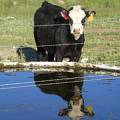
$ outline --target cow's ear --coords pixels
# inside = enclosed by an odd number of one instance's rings
[[[88,116],[92,116],[90,117],[94,116],[93,107],[91,106],[87,106],[85,112],[85,114]]]
[[[69,11],[73,10],[73,7],[71,7],[67,10]]]
[[[68,11],[64,10],[63,10],[60,12],[61,16],[62,17],[66,20],[70,19],[69,18]]]
[[[96,13],[95,11],[86,11],[86,15],[87,19],[88,22],[92,22],[94,19],[94,15],[95,17]]]

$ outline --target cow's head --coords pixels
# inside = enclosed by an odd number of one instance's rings
[[[72,96],[68,104],[68,107],[61,110],[60,109],[59,116],[68,116],[73,120],[79,119],[80,118],[86,115],[89,116],[93,116],[94,114],[93,110],[91,106],[85,107],[84,104],[84,100],[82,96],[81,94],[80,96],[80,92],[78,86],[75,86],[75,90],[74,93],[75,91],[73,98]]]
[[[73,120],[76,120],[82,118],[80,117],[89,116],[91,117],[95,115],[94,114],[92,106],[90,106],[84,107],[84,103],[83,99],[76,98],[76,100],[71,100],[69,104],[68,108],[65,108],[61,109],[58,115],[62,117],[63,116],[67,116]]]
[[[75,5],[77,6],[73,6],[73,7],[69,9],[68,13],[64,11],[62,13],[61,11],[62,18],[63,16],[65,20],[69,20],[70,27],[70,31],[72,35],[73,33],[75,40],[78,40],[81,34],[83,34],[84,30],[84,27],[86,19],[90,17],[91,15],[92,17],[97,13],[94,11],[87,11],[80,6],[81,5]]]

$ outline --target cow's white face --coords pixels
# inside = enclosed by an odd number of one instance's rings
[[[70,28],[71,32],[74,36],[75,40],[78,40],[81,34],[83,34],[84,30],[84,28],[83,21],[84,21],[86,16],[85,12],[81,7],[80,5],[75,5],[77,6],[74,6],[72,10],[69,11],[69,16],[71,20],[70,23]]]
[[[75,101],[77,103],[73,103],[75,102],[73,101],[71,99],[70,103],[71,107],[72,108],[68,114],[69,117],[73,120],[74,120],[78,117],[79,118],[84,116],[86,114],[82,111],[81,110],[83,103],[83,99],[82,98],[80,99],[76,101]]]
[[[90,21],[89,22],[93,20],[93,16],[95,16],[96,12],[94,11],[88,11],[87,9],[87,11],[80,6],[81,5],[75,5],[77,6],[73,6],[70,10],[69,8],[69,11],[63,10],[60,12],[60,14],[67,22],[69,19],[70,29],[71,34],[73,34],[76,41],[77,40],[80,38],[81,34],[85,33],[84,32],[84,27],[86,19],[88,20],[86,21]]]

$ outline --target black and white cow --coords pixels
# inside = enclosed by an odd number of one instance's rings
[[[92,14],[93,15],[95,15],[95,11],[87,11],[84,9],[79,5],[74,6],[68,10],[66,10],[63,8],[62,7],[51,4],[45,1],[46,2],[43,2],[41,7],[36,11],[34,18],[34,33],[35,41],[37,46],[37,50],[38,54],[44,56],[48,56],[48,61],[63,61],[64,58],[69,58],[69,61],[79,61],[79,59],[81,55],[81,51],[84,44],[85,39],[84,38],[84,27],[86,19],[87,18]]]

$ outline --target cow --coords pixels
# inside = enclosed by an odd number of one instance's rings
[[[97,13],[94,11],[88,11],[83,8],[79,5],[74,6],[67,10],[59,6],[51,4],[46,1],[44,1],[39,9],[35,12],[34,19],[34,36],[37,48],[37,50],[38,56],[43,57],[47,56],[47,61],[52,61],[61,62],[65,59],[63,58],[67,58],[70,60],[68,61],[73,61],[78,62],[81,55],[81,52],[82,48],[84,45],[85,38],[84,37],[84,28],[85,22],[88,17],[92,15],[94,16]]]
[[[57,72],[43,73],[38,72],[34,73],[34,80],[36,85],[42,92],[46,94],[50,94],[59,96],[64,100],[62,101],[67,102],[67,107],[65,108],[61,108],[59,112],[58,113],[59,116],[62,117],[67,116],[73,120],[86,116],[94,116],[94,113],[92,108],[89,107],[91,106],[85,106],[84,103],[84,99],[82,95],[82,90],[84,79],[84,73],[79,73],[61,72],[62,73]],[[42,82],[43,81],[45,82]],[[66,83],[68,84],[65,84]]]

